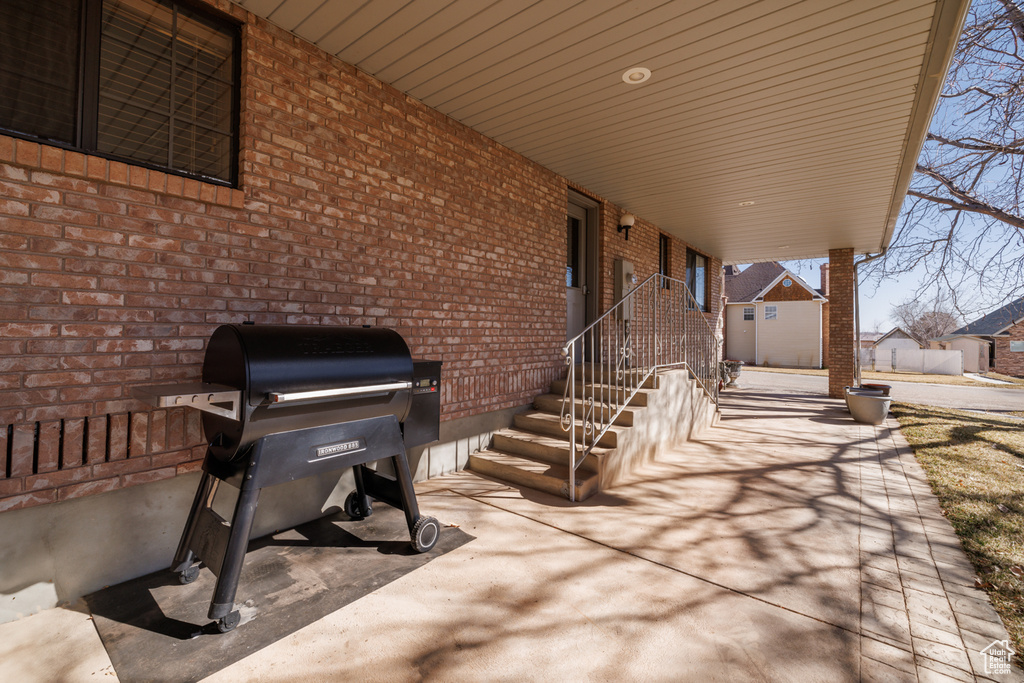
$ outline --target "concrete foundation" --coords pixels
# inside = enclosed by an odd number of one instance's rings
[[[63,502],[0,513],[0,624],[74,600],[100,588],[169,567],[201,475],[197,473]],[[353,489],[350,469],[267,488],[261,495],[252,537],[257,537],[309,521],[340,508],[347,493]],[[494,431],[510,426],[515,413],[529,408],[525,406],[442,423],[439,443],[409,451],[410,467],[417,482],[464,468],[470,454],[489,444]],[[215,507],[222,514],[228,514],[237,494],[231,486],[222,486]]]

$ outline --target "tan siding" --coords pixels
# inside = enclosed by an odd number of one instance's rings
[[[757,304],[758,344],[758,364],[766,364],[775,366],[819,367],[821,346],[820,327],[820,302],[777,302],[769,304],[778,307],[778,315],[776,320],[764,320],[765,303]]]

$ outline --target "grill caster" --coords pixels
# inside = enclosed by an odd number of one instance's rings
[[[234,610],[217,621],[217,628],[219,632],[226,633],[238,626],[240,619],[240,611]]]
[[[429,517],[420,517],[416,522],[412,531],[412,539],[411,543],[414,550],[419,553],[424,553],[430,551],[434,546],[439,538],[440,532],[440,527],[439,523],[435,518]]]
[[[178,577],[181,584],[189,584],[195,581],[199,574],[199,565],[193,565],[180,572]]]
[[[363,498],[358,492],[354,490],[345,499],[343,508],[345,513],[354,520],[359,520],[373,515],[372,506],[369,497],[365,497],[365,510],[360,499]]]

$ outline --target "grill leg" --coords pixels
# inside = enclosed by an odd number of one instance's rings
[[[247,479],[240,492],[231,521],[229,536],[208,616],[212,619],[230,618],[233,609],[237,586],[244,560],[248,542],[256,511],[260,489],[254,486],[250,486]]]
[[[404,453],[391,458],[397,481],[399,485],[403,508],[410,533],[412,533],[417,520],[420,516],[407,458]]]
[[[177,572],[185,572],[195,561],[195,555],[190,548],[193,535],[197,527],[200,513],[216,482],[216,478],[204,471],[200,484],[198,488],[181,538],[170,570]]]
[[[352,502],[353,506],[352,510],[345,509],[347,513],[354,517],[369,517],[372,513],[372,505],[369,498],[366,483],[363,474],[365,465],[361,464],[356,464],[352,469],[354,482],[356,488],[354,494],[355,498]],[[353,515],[350,513],[357,513]]]

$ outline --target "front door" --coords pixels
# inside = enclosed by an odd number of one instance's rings
[[[587,257],[588,252],[587,237],[587,209],[569,203],[567,215],[567,263],[566,268],[567,338],[571,339],[583,331],[586,325],[588,288]]]

